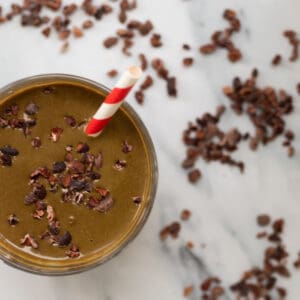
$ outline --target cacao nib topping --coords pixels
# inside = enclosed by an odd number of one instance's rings
[[[139,196],[136,196],[132,197],[132,199],[134,203],[134,204],[138,205],[141,204],[142,200],[143,199]]]
[[[53,128],[51,129],[50,138],[51,138],[53,142],[58,142],[63,132],[63,129],[58,127]]]
[[[29,116],[34,115],[39,111],[39,108],[35,103],[31,102],[31,103],[27,105],[25,110],[26,114],[31,115]]]
[[[12,159],[10,155],[2,154],[0,154],[0,164],[4,166],[12,166]]]
[[[33,249],[37,249],[39,247],[37,242],[36,241],[30,234],[26,234],[20,241],[21,245],[24,246],[32,247]]]
[[[47,178],[49,178],[50,174],[50,173],[47,167],[41,167],[37,169],[30,175],[30,179],[36,180],[37,179],[40,177]]]
[[[54,221],[56,220],[54,218],[51,222],[49,219],[48,225],[48,229],[50,234],[55,236],[59,234],[60,232],[60,225],[58,221]]]
[[[132,152],[133,148],[133,146],[129,144],[127,140],[126,140],[122,142],[122,152],[126,154]]]
[[[52,206],[48,205],[47,206],[46,210],[47,212],[47,219],[49,223],[54,221],[56,219],[55,214],[55,212]]]
[[[18,224],[19,222],[19,221],[18,217],[14,214],[10,214],[7,220],[9,225],[14,226]]]
[[[47,192],[44,186],[44,185],[37,183],[33,186],[33,193],[36,198],[36,200],[42,200],[46,198]]]
[[[113,167],[114,167],[115,170],[120,171],[124,169],[127,165],[127,162],[124,160],[118,160],[120,159],[116,160],[116,161]]]
[[[44,210],[36,210],[32,213],[32,217],[36,219],[41,219],[45,214]]]
[[[110,194],[107,195],[101,199],[99,203],[94,209],[97,211],[104,213],[108,212],[112,207],[114,202],[114,201]]]
[[[32,139],[31,143],[32,147],[37,149],[41,147],[42,143],[40,138],[38,137],[36,137]]]
[[[19,151],[17,149],[10,146],[5,146],[0,148],[0,152],[1,152],[6,155],[12,156],[16,156],[19,155]]]
[[[90,146],[89,148],[88,144],[80,142],[80,143],[77,144],[76,148],[76,152],[81,153],[85,153],[89,151],[90,150]]]
[[[71,243],[72,239],[72,237],[69,231],[67,231],[61,236],[57,237],[56,242],[59,247],[63,247],[67,246]]]
[[[53,165],[53,173],[61,173],[66,170],[66,164],[63,162],[55,162]]]
[[[77,123],[74,117],[70,116],[65,116],[64,119],[68,126],[69,125],[71,127],[76,127]]]
[[[27,205],[31,205],[32,204],[38,200],[37,196],[32,192],[30,194],[26,195],[24,199],[24,203]]]
[[[76,258],[80,256],[80,252],[79,247],[74,244],[72,244],[70,248],[66,253],[66,255],[70,258]]]

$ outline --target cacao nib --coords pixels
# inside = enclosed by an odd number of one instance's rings
[[[11,156],[15,156],[19,155],[19,151],[17,149],[10,146],[3,146],[5,147],[1,147],[0,150],[3,154]]]
[[[61,173],[66,170],[66,165],[63,161],[61,162],[55,162],[53,165],[53,173]]]
[[[19,220],[15,214],[10,214],[8,218],[8,220],[7,220],[9,225],[14,226],[18,224],[19,222]]]
[[[26,114],[30,115],[34,115],[39,111],[39,107],[34,103],[32,102],[26,106],[25,110]]]
[[[69,231],[66,231],[66,233],[56,239],[56,243],[57,241],[58,246],[63,247],[67,246],[71,243],[72,239],[72,237]]]
[[[39,247],[37,242],[35,240],[30,234],[26,234],[20,241],[21,245],[24,246],[28,246],[34,248],[32,249],[37,249]]]

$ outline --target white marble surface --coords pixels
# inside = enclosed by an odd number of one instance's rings
[[[275,69],[270,66],[270,59],[276,53],[286,54],[291,50],[281,33],[286,28],[300,29],[300,2],[296,0],[254,0],[250,1],[236,0],[192,0],[188,1],[174,0],[139,0],[139,9],[131,14],[135,17],[146,20],[150,15],[163,37],[165,48],[152,50],[145,40],[138,41],[134,53],[145,52],[151,57],[164,56],[171,71],[179,77],[179,95],[177,100],[167,99],[163,82],[156,82],[143,107],[138,106],[132,97],[128,100],[136,109],[146,124],[153,138],[158,155],[160,174],[158,193],[155,205],[149,220],[139,236],[119,256],[102,266],[82,274],[58,278],[40,277],[15,270],[1,263],[0,268],[1,299],[37,299],[41,297],[46,300],[58,299],[71,300],[83,299],[98,300],[148,300],[159,299],[170,300],[183,299],[182,290],[185,285],[193,284],[197,285],[209,274],[218,274],[223,280],[225,287],[236,281],[246,268],[261,263],[264,243],[255,239],[256,231],[255,218],[258,213],[267,212],[276,217],[286,217],[287,224],[284,236],[293,260],[300,249],[300,203],[299,194],[300,172],[300,158],[298,153],[293,159],[289,159],[278,141],[256,153],[251,152],[245,144],[234,156],[247,162],[246,171],[242,177],[237,170],[217,164],[198,163],[204,174],[203,180],[195,186],[188,184],[180,165],[185,150],[181,142],[181,133],[188,121],[208,110],[213,111],[217,104],[228,104],[228,100],[222,95],[221,87],[229,83],[235,75],[247,76],[254,66],[259,67],[261,74],[259,82],[285,88],[295,96],[295,111],[287,120],[287,124],[300,135],[300,100],[295,91],[295,83],[299,82],[300,62],[290,64],[286,58],[281,66]],[[87,33],[83,40],[72,42],[70,52],[64,56],[59,53],[60,44],[55,38],[43,39],[36,29],[22,29],[14,22],[0,27],[0,86],[23,77],[40,73],[61,72],[85,76],[111,86],[114,81],[107,78],[105,74],[110,68],[124,69],[127,65],[138,62],[136,58],[125,59],[116,48],[110,52],[102,48],[101,41],[119,27],[113,16],[108,16],[106,21],[101,22]],[[242,31],[234,37],[244,55],[243,60],[233,65],[224,59],[225,54],[222,50],[210,57],[202,57],[197,51],[198,46],[207,41],[213,30],[225,27],[221,14],[225,7],[232,7],[242,15]],[[182,207],[194,210],[190,221],[184,224],[180,239],[161,243],[157,235],[162,226],[177,219]],[[293,274],[293,278],[282,283],[289,289],[288,300],[300,299],[300,272]],[[192,53],[196,61],[195,66],[186,71],[181,65],[181,58],[187,54],[180,49],[183,41],[193,45]],[[224,128],[238,125],[245,129],[252,128],[248,122],[228,111],[222,121]],[[195,248],[191,254],[184,249],[185,240],[194,240]],[[199,300],[200,296],[198,289],[190,298]],[[300,136],[295,142],[296,149],[300,152]],[[229,293],[224,299],[235,299]],[[207,245],[205,249],[200,249],[201,242]]]

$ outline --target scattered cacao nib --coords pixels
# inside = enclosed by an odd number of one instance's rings
[[[141,53],[140,55],[139,53],[139,58],[141,65],[140,65],[142,70],[145,71],[148,67],[148,63],[147,59],[145,55]]]
[[[267,237],[267,232],[265,231],[261,231],[263,232],[258,232],[256,236],[257,239],[261,239]]]
[[[69,43],[68,42],[64,42],[61,47],[60,50],[60,51],[62,54],[66,53],[69,49]]]
[[[183,65],[187,67],[192,66],[194,62],[194,59],[191,57],[187,57],[183,59]]]
[[[289,148],[288,146],[288,155],[289,157],[293,157],[295,153],[295,148],[290,146]]]
[[[173,97],[177,97],[176,79],[175,77],[171,77],[167,79],[167,89],[169,96]]]
[[[35,240],[30,234],[26,234],[20,241],[20,243],[22,246],[26,246],[31,247],[34,249],[37,249],[39,247],[37,242]]]
[[[95,208],[99,205],[100,201],[100,200],[92,196],[90,197],[89,198],[89,199],[87,203],[87,207],[91,208],[89,209],[93,209]]]
[[[134,203],[134,204],[138,205],[141,204],[142,200],[143,199],[139,196],[136,196],[132,197],[132,199]]]
[[[110,192],[108,189],[104,188],[96,188],[97,192],[103,197],[107,196]]]
[[[294,266],[296,269],[300,269],[300,251],[298,254],[298,257],[294,263]]]
[[[124,141],[123,141],[121,146],[122,148],[122,152],[126,154],[132,152],[133,148],[133,146],[129,144],[127,140],[126,140]]]
[[[153,29],[153,25],[151,21],[148,20],[146,21],[145,22],[140,24],[138,28],[139,31],[141,35],[145,36],[149,34],[152,30]]]
[[[178,238],[179,233],[181,229],[180,223],[178,222],[174,222],[164,227],[160,232],[160,239],[163,241],[167,239],[168,237],[169,236],[174,239]]]
[[[81,174],[85,172],[85,165],[83,163],[76,159],[72,160],[68,165],[69,172],[71,172],[73,174]]]
[[[55,162],[53,165],[53,173],[61,173],[66,170],[66,164],[62,161],[60,162]]]
[[[73,14],[77,9],[78,8],[76,4],[74,3],[73,3],[69,5],[65,5],[63,8],[63,13],[65,16],[69,16]]]
[[[192,286],[186,286],[183,290],[183,296],[185,297],[189,297],[192,293],[194,289],[194,287]]]
[[[158,48],[156,47],[160,47],[162,46],[161,35],[159,34],[154,33],[151,38],[150,41],[152,46]]]
[[[188,249],[190,249],[190,250],[194,248],[194,243],[191,241],[189,241],[187,242],[185,247]]]
[[[37,210],[43,210],[45,211],[47,207],[47,206],[46,202],[39,200],[36,202],[35,201],[35,206]]]
[[[29,116],[34,115],[39,111],[39,107],[34,103],[32,102],[26,106],[25,110],[26,114],[31,115]]]
[[[24,201],[25,204],[28,205],[32,204],[38,200],[36,196],[32,191],[31,193],[25,196]]]
[[[135,92],[135,98],[138,104],[139,103],[141,106],[144,102],[144,95],[143,91],[139,90]]]
[[[41,147],[42,143],[40,138],[38,137],[36,137],[32,139],[31,143],[32,147],[37,149]]]
[[[107,72],[107,76],[108,76],[112,78],[116,77],[118,75],[118,71],[114,69],[111,70]]]
[[[127,165],[127,162],[124,160],[118,160],[120,159],[116,160],[115,164],[114,164],[113,168],[118,171],[122,171]]]
[[[63,235],[56,238],[56,242],[59,247],[63,247],[67,246],[71,243],[72,239],[72,237],[69,231],[66,231]]]
[[[88,29],[94,26],[94,24],[92,20],[87,20],[83,22],[82,27],[84,29]]]
[[[51,138],[53,142],[58,142],[61,137],[62,133],[63,133],[63,129],[58,127],[53,128],[51,129],[50,138]]]
[[[30,174],[30,179],[35,180],[39,178],[40,176],[46,178],[48,178],[50,176],[50,172],[48,168],[46,167],[39,167],[41,168],[37,168],[34,172]]]
[[[268,226],[270,224],[271,220],[270,216],[266,214],[261,214],[263,215],[258,215],[257,218],[257,224],[260,226]]]
[[[290,56],[289,59],[292,62],[296,61],[298,59],[299,45],[299,40],[295,31],[293,30],[286,30],[283,32],[283,36],[287,38],[289,42],[292,47],[292,51]]]
[[[70,258],[76,258],[80,256],[80,252],[79,247],[74,244],[73,243],[68,251],[66,251],[66,255]]]
[[[104,47],[106,48],[110,48],[116,45],[118,41],[118,38],[116,37],[110,37],[106,38],[103,42]]]
[[[182,221],[186,221],[190,219],[191,215],[191,211],[187,209],[186,209],[182,210],[182,211],[180,215],[180,217]]]
[[[15,156],[19,155],[19,151],[17,149],[7,145],[8,146],[4,146],[0,148],[0,152],[2,152],[2,154],[11,156]]]
[[[51,235],[49,231],[45,231],[44,233],[39,236],[41,240],[44,240],[50,238]]]
[[[99,204],[94,208],[95,210],[101,212],[101,213],[105,213],[109,211],[112,207],[114,203],[114,201],[110,194],[108,194],[100,200]]]
[[[153,80],[152,76],[148,75],[147,75],[144,81],[141,85],[141,87],[140,85],[141,90],[145,90],[152,86],[153,84]]]
[[[273,57],[272,61],[272,65],[275,66],[279,65],[281,63],[282,59],[281,55],[277,54]]]
[[[239,61],[242,57],[241,51],[236,47],[231,39],[233,34],[234,33],[240,31],[241,26],[240,21],[237,17],[236,12],[230,9],[226,9],[223,14],[223,18],[229,22],[230,26],[229,28],[226,28],[222,31],[218,31],[214,32],[211,36],[211,43],[205,44],[199,48],[200,53],[206,55],[215,52],[218,48],[222,49],[222,48],[227,50],[227,56],[229,60],[233,63]]]
[[[88,144],[80,142],[80,143],[77,144],[76,148],[76,152],[79,153],[84,153],[88,152],[90,148]]]
[[[225,292],[224,288],[220,285],[221,281],[218,277],[209,277],[203,281],[200,286],[200,288],[202,291],[203,292],[201,300],[202,299],[216,299],[216,300],[223,296]]]
[[[201,177],[201,173],[199,169],[194,169],[188,173],[188,178],[191,183],[196,183]]]
[[[72,128],[76,127],[77,123],[74,117],[72,116],[68,116],[70,115],[66,116],[65,115],[64,119],[68,126],[69,125],[70,127],[74,127]]]
[[[265,145],[273,141],[285,132],[285,125],[284,116],[290,114],[294,110],[293,98],[283,90],[281,90],[277,93],[273,87],[259,88],[256,83],[257,69],[251,76],[251,77],[243,82],[239,77],[233,78],[232,87],[225,87],[223,90],[224,94],[228,97],[231,103],[231,107],[234,112],[239,115],[246,113],[249,117],[255,129],[255,134],[250,139],[250,148],[255,151],[260,144]]]
[[[83,32],[79,27],[75,26],[74,26],[72,30],[72,32],[75,38],[81,38],[83,36]]]
[[[191,49],[190,45],[187,44],[183,44],[182,47],[183,50],[190,50]]]
[[[19,218],[14,214],[10,214],[7,220],[9,225],[14,226],[18,224],[19,222]]]

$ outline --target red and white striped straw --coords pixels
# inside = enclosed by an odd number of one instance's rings
[[[126,70],[110,93],[106,98],[95,114],[91,119],[87,125],[85,129],[85,133],[89,136],[95,137],[99,135],[103,131],[104,127],[108,124],[112,117],[116,112],[119,108],[125,99],[125,98],[135,84],[142,75],[142,71],[139,67],[131,66]]]

